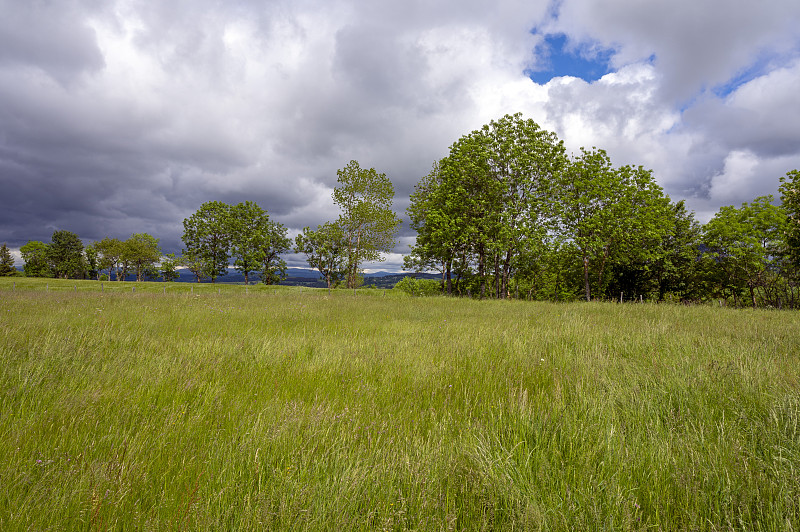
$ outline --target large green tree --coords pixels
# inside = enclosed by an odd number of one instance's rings
[[[154,272],[157,263],[161,260],[161,252],[158,239],[146,233],[133,234],[133,235],[123,243],[122,254],[122,260],[131,266],[136,273],[137,281],[143,281],[148,272]]]
[[[508,294],[512,275],[529,272],[527,257],[542,256],[552,226],[553,212],[551,199],[555,179],[566,163],[563,145],[553,133],[544,130],[534,122],[516,115],[508,115],[462,137],[451,146],[450,151],[417,186],[407,211],[418,236],[406,266],[418,269],[441,269],[447,291],[451,292],[451,272],[454,264],[460,264],[462,269],[472,262],[476,266],[481,297],[486,294],[486,279],[491,275],[494,282],[493,293],[498,297]]]
[[[48,261],[48,244],[40,241],[29,241],[19,249],[24,261],[24,272],[27,277],[53,277],[53,273]]]
[[[176,269],[180,263],[180,259],[176,257],[174,253],[170,253],[160,258],[160,267],[159,269],[161,278],[166,282],[172,282],[177,280],[180,276]]]
[[[324,223],[315,230],[305,227],[302,233],[295,237],[295,252],[306,254],[308,265],[320,272],[329,290],[347,276],[346,245],[341,228],[335,223]]]
[[[229,224],[230,212],[230,206],[220,201],[210,201],[205,203],[193,214],[183,221],[184,231],[182,239],[186,247],[183,253],[184,256],[189,256],[201,263],[201,272],[198,276],[198,283],[201,276],[208,277],[215,283],[217,277],[226,275],[229,262],[230,236]]]
[[[83,252],[84,247],[79,237],[75,233],[65,230],[58,230],[53,233],[50,244],[47,249],[47,259],[55,277],[64,278],[71,278],[82,277],[87,268]]]
[[[704,227],[704,241],[717,269],[721,274],[718,278],[720,287],[729,291],[738,302],[739,292],[747,290],[753,308],[758,306],[757,296],[759,291],[766,288],[768,280],[776,269],[776,261],[780,256],[787,223],[785,211],[772,204],[774,197],[770,195],[758,197],[752,203],[743,203],[741,207],[723,206]]]
[[[260,271],[266,274],[261,277],[271,283],[281,278],[285,265],[281,263],[280,254],[288,250],[289,243],[285,236],[286,230],[282,225],[272,221],[266,211],[253,202],[247,201],[230,207],[228,223],[228,229],[231,246],[231,254],[234,261],[234,267],[244,275],[245,283],[249,284],[251,273]]]
[[[125,257],[125,247],[124,242],[116,238],[106,237],[92,245],[98,255],[98,270],[108,270],[108,277],[110,281],[112,277],[119,281],[124,281],[129,266]]]
[[[408,270],[422,271],[437,270],[442,273],[445,291],[449,294],[453,293],[453,274],[455,268],[458,282],[460,272],[458,265],[465,265],[469,246],[468,233],[464,221],[466,196],[462,194],[454,180],[446,179],[454,176],[452,172],[444,173],[442,169],[450,164],[447,159],[434,163],[432,171],[420,180],[410,198],[410,204],[406,211],[409,217],[411,228],[417,232],[416,240],[409,254],[404,257],[404,268]]]
[[[592,299],[592,285],[598,295],[605,295],[613,269],[627,265],[629,271],[638,271],[639,275],[657,259],[656,251],[668,228],[669,202],[653,178],[651,172],[641,167],[626,166],[614,168],[606,152],[595,148],[588,150],[581,147],[581,154],[572,160],[561,175],[558,199],[558,212],[560,235],[578,250],[582,265],[584,298],[588,301]]]
[[[624,229],[619,222],[622,214],[619,207],[619,189],[617,175],[608,156],[604,150],[581,148],[581,154],[572,160],[562,175],[559,199],[559,216],[561,236],[572,244],[578,250],[582,264],[584,296],[587,301],[591,300],[591,286],[590,275],[592,262],[608,256],[612,244],[625,236]]]
[[[347,248],[347,287],[353,288],[357,287],[361,264],[366,261],[383,261],[381,254],[390,252],[396,244],[395,238],[400,220],[392,210],[394,191],[393,185],[386,175],[378,172],[373,168],[363,170],[357,161],[352,160],[345,168],[337,171],[339,186],[335,187],[333,194],[334,203],[340,208],[342,212],[337,222],[342,231]]]
[[[692,299],[699,298],[701,294],[699,263],[702,227],[694,218],[694,213],[686,209],[685,202],[682,200],[669,205],[668,217],[665,217],[666,226],[654,260],[651,266],[651,271],[657,287],[659,301],[663,301],[669,293],[681,299],[687,298]]]
[[[499,213],[498,226],[493,232],[497,241],[492,243],[494,267],[495,287],[498,296],[508,293],[510,276],[517,265],[516,259],[522,255],[532,256],[544,252],[545,244],[554,214],[551,201],[554,181],[561,172],[567,161],[563,144],[554,133],[544,130],[531,119],[523,119],[520,114],[506,116],[483,127],[478,133],[484,139],[487,177],[498,187],[502,207]]]
[[[17,271],[14,265],[14,260],[6,243],[4,243],[0,249],[0,276],[9,276],[16,275]]]
[[[792,278],[800,277],[800,171],[796,170],[788,171],[785,176],[780,178],[781,184],[779,188],[781,195],[782,207],[787,217],[785,232],[785,239],[784,254],[788,262],[787,267]]]
[[[287,228],[281,224],[271,220],[267,220],[264,226],[259,240],[257,243],[257,255],[260,261],[260,268],[259,272],[262,283],[267,284],[274,284],[286,279],[286,271],[287,265],[281,255],[291,250],[291,241],[287,235]]]
[[[99,280],[100,272],[100,258],[99,253],[94,245],[95,244],[87,244],[84,249],[84,253],[87,266],[87,276],[91,279]]]

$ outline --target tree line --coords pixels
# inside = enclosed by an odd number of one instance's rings
[[[65,230],[54,231],[51,242],[30,241],[20,248],[24,262],[24,275],[32,277],[57,277],[123,281],[134,272],[138,281],[160,279],[171,282],[178,278],[178,268],[184,267],[194,275],[197,282],[209,280],[213,283],[232,267],[243,275],[247,285],[256,278],[267,285],[286,279],[286,262],[281,256],[293,250],[306,255],[309,266],[317,270],[330,288],[345,281],[347,287],[354,288],[363,282],[361,267],[364,261],[383,261],[381,254],[393,250],[399,220],[392,210],[394,191],[391,181],[373,168],[363,170],[357,161],[352,161],[337,173],[339,186],[335,187],[332,200],[343,212],[336,221],[327,222],[314,229],[307,227],[291,242],[284,225],[271,219],[267,211],[250,201],[230,205],[220,201],[208,201],[183,222],[182,240],[185,246],[180,255],[162,254],[158,239],[146,233],[134,234],[127,240],[107,238],[85,246],[76,234]],[[3,275],[16,273],[13,259],[4,244],[0,266]]]
[[[406,270],[440,272],[439,292],[450,295],[566,301],[575,299],[705,301],[716,299],[747,306],[800,307],[800,173],[794,169],[781,178],[779,206],[770,195],[739,206],[723,206],[705,226],[698,223],[683,201],[673,202],[656,183],[651,170],[632,165],[614,166],[605,150],[594,147],[569,155],[557,136],[518,114],[505,116],[459,138],[416,186],[407,213],[418,238],[403,262]],[[365,261],[378,261],[394,248],[399,220],[391,208],[395,190],[386,175],[352,161],[338,172],[332,199],[342,212],[338,219],[304,230],[291,241],[285,226],[271,219],[267,212],[251,201],[230,205],[217,201],[206,202],[184,222],[182,255],[162,255],[155,237],[138,233],[123,241],[107,238],[85,247],[73,232],[55,231],[51,243],[29,242],[21,248],[26,275],[123,279],[132,272],[140,280],[159,277],[168,281],[176,279],[178,266],[190,269],[197,282],[207,279],[214,282],[234,267],[248,282],[256,278],[270,285],[286,278],[283,255],[291,251],[304,254],[310,267],[317,270],[330,288],[342,284],[353,289],[363,281],[361,266]]]
[[[615,167],[605,151],[595,147],[570,155],[555,134],[518,115],[508,115],[460,138],[414,189],[407,212],[418,239],[405,259],[405,269],[441,272],[443,293],[501,298],[518,297],[549,300],[600,299],[613,300],[639,298],[690,301],[726,299],[737,305],[800,307],[798,284],[800,269],[800,176],[795,169],[781,179],[781,205],[773,205],[773,196],[763,196],[739,207],[724,207],[702,227],[681,201],[673,202],[656,183],[650,170],[630,165]]]
[[[51,242],[29,241],[19,249],[24,261],[23,271],[25,276],[36,277],[107,280],[112,279],[122,281],[130,274],[135,274],[137,281],[159,278],[170,280],[176,279],[178,262],[173,255],[162,256],[158,239],[146,233],[133,234],[129,239],[105,238],[97,242],[85,245],[75,233],[65,230],[57,230],[52,233]],[[17,273],[14,269],[9,275]]]

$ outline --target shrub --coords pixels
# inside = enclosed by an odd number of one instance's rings
[[[399,290],[412,296],[433,296],[441,293],[441,287],[439,281],[431,279],[418,279],[408,276],[410,277],[404,277],[402,280],[395,284],[394,288]]]

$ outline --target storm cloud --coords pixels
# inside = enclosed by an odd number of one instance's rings
[[[758,3],[725,0],[631,1],[455,1],[361,2],[353,0],[144,2],[140,0],[79,0],[64,2],[0,2],[0,240],[17,249],[28,240],[48,240],[55,229],[73,230],[86,242],[145,231],[159,238],[165,251],[180,250],[181,221],[206,201],[256,201],[293,233],[337,217],[331,198],[337,171],[353,159],[387,174],[396,186],[395,208],[401,215],[415,184],[461,135],[507,113],[519,112],[558,134],[572,152],[586,145],[606,148],[615,164],[640,164],[650,168],[672,199],[685,199],[704,222],[721,206],[777,193],[778,178],[800,164],[800,31],[800,4],[793,0]],[[543,45],[548,35],[565,35],[567,51],[591,61],[608,61],[600,79],[561,76]],[[414,235],[405,224],[398,247],[381,268],[398,269]]]

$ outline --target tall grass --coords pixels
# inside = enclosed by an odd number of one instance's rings
[[[18,279],[0,282],[0,530],[88,529],[199,530],[305,529],[328,530],[798,530],[800,523],[800,321],[798,313],[628,304],[562,304],[417,298],[376,290],[326,292],[322,290],[203,285],[192,294],[185,285],[134,284],[86,282]]]

